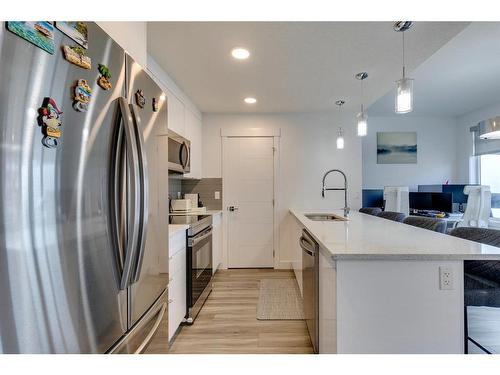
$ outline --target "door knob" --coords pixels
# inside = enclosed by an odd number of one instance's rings
[[[238,207],[233,206],[229,206],[228,209],[229,211],[233,212],[238,210]]]

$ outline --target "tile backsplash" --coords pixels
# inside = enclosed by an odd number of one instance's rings
[[[187,193],[198,193],[203,205],[210,210],[222,210],[222,178],[205,178],[198,180],[182,179],[181,175],[171,174],[169,177],[169,194],[173,199],[177,199],[177,192],[181,192],[182,196]],[[215,192],[219,192],[219,199],[215,199]]]
[[[174,174],[169,174],[169,196],[173,199],[177,199],[177,195],[180,191],[182,195],[182,180],[180,175]]]
[[[191,193],[198,193],[200,198],[204,205],[207,209],[212,210],[222,210],[222,178],[204,178],[200,180],[182,180],[182,194]],[[215,192],[220,192],[220,199],[215,199]]]

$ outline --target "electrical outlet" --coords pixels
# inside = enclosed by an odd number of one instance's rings
[[[217,200],[221,199],[220,198],[220,193],[219,191],[215,191],[214,195],[214,199]]]
[[[439,271],[440,289],[443,290],[452,290],[454,289],[453,284],[453,270],[449,267],[439,267]]]

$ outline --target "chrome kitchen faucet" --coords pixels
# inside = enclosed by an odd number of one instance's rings
[[[326,190],[339,191],[344,191],[344,216],[345,218],[349,214],[350,210],[347,203],[347,180],[346,176],[344,172],[338,169],[333,169],[328,171],[327,171],[323,177],[322,184],[322,197],[325,198],[325,192]],[[325,185],[325,181],[327,176],[333,172],[337,172],[341,174],[343,176],[344,180],[344,188],[326,188]]]

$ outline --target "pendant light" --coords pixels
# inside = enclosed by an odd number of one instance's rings
[[[496,117],[485,121],[481,121],[478,125],[479,125],[479,138],[484,139],[500,139],[500,117]]]
[[[336,145],[337,149],[344,149],[344,140],[342,127],[339,127],[338,134],[336,142]],[[338,106],[339,110],[339,115],[342,105],[346,103],[345,102],[344,100],[338,100],[334,103]]]
[[[403,65],[402,70],[403,74],[401,79],[396,82],[397,86],[396,91],[395,108],[395,112],[403,114],[408,113],[413,111],[413,79],[406,77],[405,66],[405,45],[404,32],[410,28],[414,23],[410,21],[399,21],[394,24],[393,29],[397,32],[401,32],[402,36],[402,61]]]
[[[363,82],[367,77],[368,79],[368,73],[364,72],[361,72],[355,75],[356,79],[360,80],[361,86],[361,97],[360,95],[361,101],[360,111],[357,115],[357,135],[361,137],[367,135],[367,119],[368,117],[364,109],[363,102]]]

